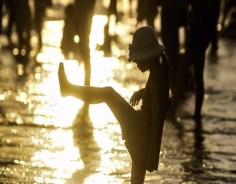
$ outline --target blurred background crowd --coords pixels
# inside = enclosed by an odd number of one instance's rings
[[[136,20],[134,24],[136,28],[143,25],[147,25],[155,28],[161,43],[167,48],[166,52],[169,62],[173,99],[173,109],[177,108],[179,99],[181,99],[182,89],[187,87],[195,90],[196,95],[194,117],[198,120],[201,116],[201,112],[204,96],[204,79],[203,75],[204,71],[205,56],[208,48],[211,55],[216,55],[218,47],[218,36],[229,36],[235,31],[236,19],[236,1],[232,0],[147,0],[129,0],[130,16]],[[42,34],[44,23],[48,16],[47,10],[60,7],[63,7],[63,14],[60,18],[64,21],[63,34],[60,45],[61,51],[65,59],[83,60],[85,73],[84,84],[89,85],[91,76],[90,49],[90,34],[95,6],[101,6],[106,5],[102,13],[108,17],[108,21],[104,28],[104,43],[97,48],[104,51],[108,55],[112,55],[111,46],[111,42],[117,39],[115,33],[111,34],[110,22],[111,16],[115,17],[115,22],[118,23],[122,17],[123,13],[119,6],[122,5],[122,1],[114,0],[97,0],[83,1],[77,0],[64,2],[49,0],[0,0],[0,15],[1,19],[0,30],[1,35],[5,35],[8,43],[6,47],[11,50],[17,62],[26,65],[39,53],[43,45]],[[32,35],[36,35],[37,42],[32,38]],[[155,23],[158,16],[159,18],[159,24]],[[193,68],[194,72],[190,72],[189,68]]]

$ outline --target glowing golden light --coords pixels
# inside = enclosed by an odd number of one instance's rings
[[[109,176],[105,177],[104,176],[102,173],[98,173],[98,174],[93,175],[87,178],[84,183],[86,184],[97,183],[98,180],[100,184],[101,183],[107,184],[109,183],[116,184],[121,184],[124,182],[115,178],[117,177],[113,176]]]
[[[53,177],[59,178],[62,176],[66,178],[71,177],[71,170],[74,170],[81,169],[85,166],[80,158],[79,149],[73,145],[73,133],[70,131],[60,131],[56,130],[58,131],[52,131],[52,132],[48,134],[44,134],[45,138],[43,141],[35,138],[36,137],[32,137],[32,141],[37,145],[42,144],[46,147],[51,147],[52,149],[51,150],[55,149],[55,151],[51,152],[47,150],[42,150],[36,151],[34,155],[31,159],[34,164],[38,167],[43,166],[46,164],[46,166],[52,168],[53,172]],[[44,178],[43,174],[41,178]],[[57,161],[60,160],[60,162]]]
[[[21,49],[20,55],[21,54],[23,56],[27,55],[26,54],[26,50],[25,49]]]
[[[221,31],[222,29],[222,25],[221,24],[217,24],[217,31]]]
[[[78,35],[75,35],[74,37],[74,41],[75,43],[79,43],[80,39]]]
[[[59,62],[64,62],[65,66],[65,71],[69,81],[74,84],[83,85],[85,72],[83,62],[75,60],[65,60],[60,49],[60,43],[62,36],[62,29],[64,25],[64,21],[47,21],[43,33],[43,41],[45,45],[37,56],[37,60],[42,63],[42,70],[37,71],[34,76],[40,83],[36,85],[29,83],[29,90],[31,94],[47,94],[46,98],[37,99],[36,96],[33,100],[41,103],[30,106],[34,114],[34,123],[46,125],[55,126],[55,130],[43,132],[44,140],[32,136],[32,140],[35,144],[42,145],[46,148],[51,146],[51,149],[40,150],[36,150],[31,159],[34,164],[38,166],[52,168],[51,173],[55,178],[60,178],[62,179],[50,181],[46,176],[48,171],[42,174],[42,176],[35,177],[35,182],[63,183],[70,179],[74,180],[81,176],[76,174],[81,172],[85,172],[84,184],[90,184],[97,180],[100,183],[122,183],[122,181],[117,179],[115,175],[109,174],[130,166],[125,160],[123,164],[116,160],[115,154],[111,153],[112,148],[122,152],[122,155],[128,157],[124,147],[120,148],[117,144],[122,144],[120,138],[121,131],[118,122],[108,107],[104,103],[96,105],[91,105],[89,109],[89,118],[92,125],[91,130],[86,131],[92,131],[91,136],[99,148],[96,152],[101,158],[93,162],[98,162],[95,169],[100,172],[94,172],[90,175],[88,167],[90,163],[84,161],[81,153],[82,145],[76,143],[74,136],[77,125],[73,127],[73,122],[79,111],[83,105],[83,102],[73,97],[61,97],[59,87],[57,72]],[[91,28],[90,41],[91,68],[92,72],[91,80],[91,84],[95,86],[103,86],[112,85],[121,94],[126,98],[130,97],[130,93],[123,89],[122,85],[114,81],[114,70],[121,67],[120,61],[115,57],[104,57],[96,48],[97,44],[102,44],[104,40],[104,27],[108,20],[106,16],[96,14],[93,18],[93,23]],[[112,34],[125,34],[126,30],[122,29],[121,25],[112,26]],[[122,51],[117,51],[117,55],[122,54]],[[79,41],[79,37],[75,37],[75,41]],[[130,88],[134,90],[138,87],[134,86]],[[117,136],[116,141],[111,136]],[[85,141],[91,141],[90,139]]]
[[[13,51],[13,55],[18,55],[19,54],[19,50],[16,48],[14,48]]]
[[[59,20],[57,21],[46,21],[44,27],[45,25],[45,28],[42,33],[43,35],[43,42],[49,44],[48,46],[59,48],[61,44],[61,40],[63,35],[63,31],[64,21]],[[52,33],[54,34],[51,34]]]
[[[91,27],[90,42],[90,46],[91,50],[95,50],[95,49],[97,45],[97,44],[101,44],[102,45],[104,41],[104,27],[108,20],[107,16],[101,15],[94,15],[93,18],[93,22]]]
[[[83,64],[78,62],[79,61],[73,60],[66,60],[64,63],[65,67],[65,71],[67,75],[68,80],[72,83],[74,84],[83,85],[84,77],[84,72],[85,74]]]

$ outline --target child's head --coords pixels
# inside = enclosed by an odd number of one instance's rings
[[[151,27],[149,26],[145,26],[136,30],[133,36],[133,38],[132,42],[129,46],[129,56],[128,60],[131,61],[138,62],[146,60],[151,60],[149,59],[157,58],[164,52],[165,48],[164,46],[160,45],[157,39],[155,30]]]

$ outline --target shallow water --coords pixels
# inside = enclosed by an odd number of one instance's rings
[[[1,112],[0,121],[0,183],[62,183],[68,184],[79,183],[83,184],[100,183],[124,184],[130,182],[130,173],[131,161],[122,139],[119,124],[105,104],[85,106],[81,101],[71,97],[64,98],[60,96],[57,75],[58,63],[64,59],[59,48],[62,34],[63,20],[48,19],[45,24],[44,31],[44,47],[36,58],[41,65],[33,68],[30,64],[27,69],[27,75],[22,75],[22,69],[14,60],[8,51],[2,50],[0,54],[1,61],[0,66],[0,108]],[[236,46],[236,40],[221,38],[219,43],[220,47],[218,51],[217,62],[206,61],[205,78],[206,92],[203,110],[203,118],[202,123],[196,126],[190,117],[193,111],[194,97],[190,92],[186,101],[184,101],[179,112],[178,122],[166,121],[164,129],[159,168],[158,172],[148,173],[145,182],[153,184],[159,183],[170,184],[217,184],[236,183],[236,117],[235,113],[236,107],[236,88],[235,84],[236,56],[235,50]],[[123,24],[117,24],[119,44],[112,44],[113,57],[104,57],[102,53],[95,49],[97,43],[101,43],[101,38],[95,34],[102,32],[107,17],[98,15],[94,16],[91,36],[92,84],[99,86],[111,85],[128,100],[132,93],[144,85],[147,74],[142,75],[133,65],[125,60],[127,47],[134,27]],[[70,81],[76,84],[83,84],[83,64],[73,60],[65,61],[67,75]]]

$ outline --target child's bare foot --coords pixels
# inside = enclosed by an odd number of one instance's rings
[[[66,76],[64,66],[64,64],[62,63],[59,64],[58,75],[59,83],[60,87],[60,91],[62,96],[67,96],[68,94],[68,89],[69,83]]]

